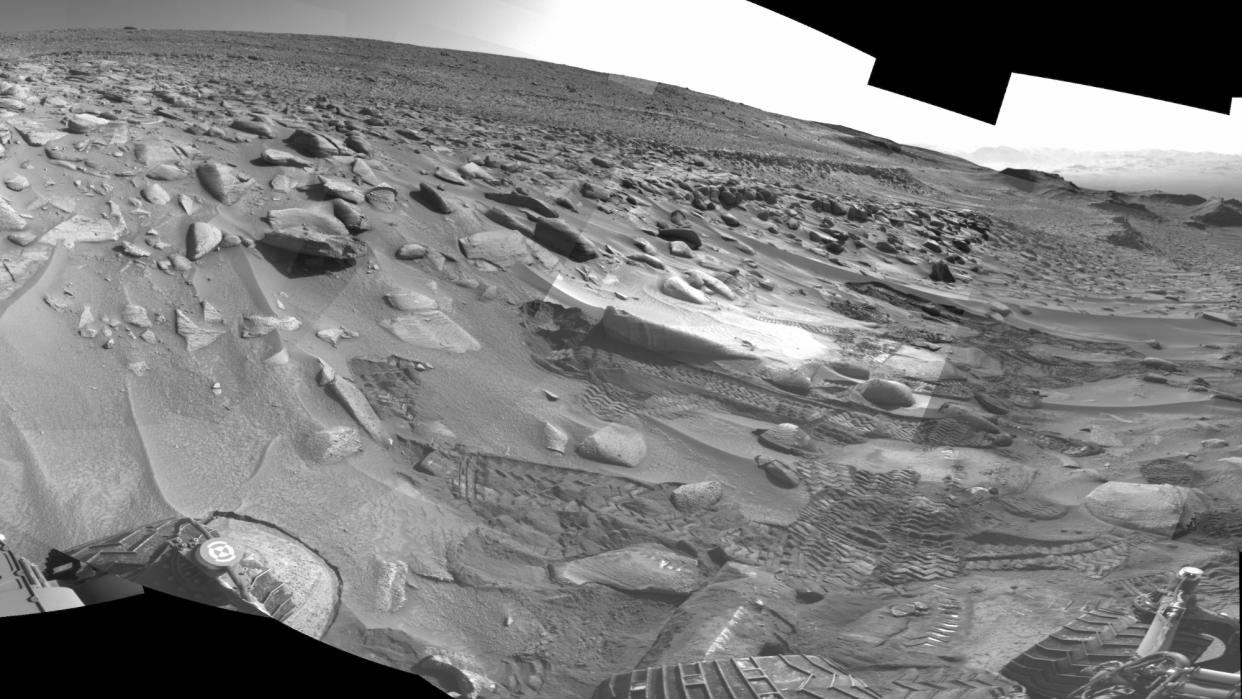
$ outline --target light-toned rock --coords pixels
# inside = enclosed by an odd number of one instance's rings
[[[909,407],[915,404],[915,400],[912,390],[906,385],[896,381],[885,379],[869,379],[858,386],[860,395],[872,404],[885,409],[893,409]]]
[[[603,463],[636,468],[646,456],[647,448],[642,433],[636,429],[617,423],[611,423],[588,436],[577,448],[578,454],[585,458]]]
[[[1204,509],[1205,499],[1201,492],[1193,489],[1165,484],[1149,484],[1112,481],[1098,486],[1085,497],[1084,504],[1089,512],[1096,517],[1111,524],[1171,537],[1178,528]]]
[[[701,291],[693,287],[684,277],[677,275],[669,275],[661,282],[660,289],[666,295],[682,300],[699,304],[709,304],[709,298]]]
[[[363,447],[360,435],[356,429],[346,426],[341,426],[311,433],[306,438],[305,445],[313,460],[319,463],[335,463],[362,451]]]
[[[628,547],[553,565],[553,576],[559,582],[577,585],[592,583],[605,585],[622,591],[666,594],[689,595],[706,583],[699,570],[697,560],[660,546],[647,544]]]
[[[671,498],[673,505],[679,510],[686,512],[694,512],[710,508],[721,500],[724,494],[723,484],[717,481],[704,481],[702,482],[684,484],[673,491]]]
[[[212,224],[204,222],[195,222],[190,225],[187,233],[186,252],[186,257],[192,261],[199,260],[217,248],[223,240],[223,233]]]

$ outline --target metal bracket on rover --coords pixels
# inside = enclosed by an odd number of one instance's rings
[[[50,551],[43,571],[6,549],[0,536],[0,553],[16,562],[0,569],[0,616],[54,611],[140,594],[142,586],[213,606],[285,620],[296,608],[291,590],[236,543],[221,537],[218,532],[198,520],[183,517],[164,520],[62,551]],[[23,592],[4,596],[5,585]]]
[[[1034,699],[1242,699],[1242,655],[1239,648],[1239,620],[1235,617],[1213,613],[1198,606],[1195,592],[1204,571],[1193,567],[1183,567],[1166,590],[1137,595],[1126,612],[1104,609],[1089,611],[1009,663],[1001,674],[1024,685]]]
[[[1178,573],[1178,579],[1167,592],[1142,595],[1133,602],[1137,615],[1149,621],[1150,626],[1132,659],[1106,662],[1090,668],[1094,673],[1086,685],[1072,693],[1069,699],[1114,699],[1122,697],[1143,697],[1150,699],[1237,699],[1242,696],[1242,673],[1216,670],[1194,664],[1191,658],[1170,649],[1182,623],[1194,623],[1200,631],[1227,643],[1224,653],[1238,654],[1238,621],[1204,614],[1195,605],[1195,590],[1204,571],[1191,567],[1184,567]]]

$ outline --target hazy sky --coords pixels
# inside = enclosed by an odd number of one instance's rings
[[[1242,154],[1242,100],[1234,99],[1231,117],[1140,97],[1022,75],[1013,75],[996,127],[866,85],[874,59],[823,34],[744,0],[631,0],[605,3],[598,0],[35,0],[0,0],[0,31],[78,27],[123,27],[241,30],[349,36],[519,56],[670,83],[781,114],[848,126],[902,142],[965,150],[994,145],[1111,150],[1162,149]]]

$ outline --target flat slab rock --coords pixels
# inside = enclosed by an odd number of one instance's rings
[[[1197,490],[1165,484],[1149,484],[1112,481],[1096,487],[1084,500],[1085,507],[1092,515],[1111,524],[1170,537],[1205,506],[1204,496]]]
[[[656,545],[637,545],[552,565],[552,573],[555,581],[577,585],[592,583],[601,584],[621,591],[687,595],[699,589],[705,582],[694,559]]]

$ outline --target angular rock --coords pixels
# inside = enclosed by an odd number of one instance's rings
[[[467,184],[463,178],[455,172],[443,167],[437,167],[433,174],[436,177],[446,182],[457,185],[463,186]]]
[[[253,184],[253,180],[228,166],[217,162],[209,162],[201,165],[196,169],[196,173],[204,189],[217,200],[227,205],[236,204]]]
[[[400,246],[395,253],[396,258],[402,260],[413,260],[422,259],[427,256],[429,251],[424,245],[416,243],[410,243]]]
[[[930,279],[934,281],[946,283],[955,283],[956,279],[947,263],[941,259],[933,263],[931,268]]]
[[[793,368],[778,368],[766,372],[764,378],[773,385],[784,390],[800,395],[810,395],[813,384],[810,373],[804,367],[795,367]]]
[[[533,227],[524,222],[519,220],[507,211],[495,207],[491,207],[484,212],[484,216],[496,224],[512,230],[517,231],[529,236],[533,230]]]
[[[254,135],[264,138],[271,139],[276,137],[275,128],[270,124],[260,121],[253,120],[235,119],[230,126],[235,130]]]
[[[611,423],[588,436],[577,448],[577,453],[584,458],[603,463],[636,468],[646,456],[646,445],[642,433],[635,429],[618,423]]]
[[[1085,497],[1084,504],[1089,512],[1096,517],[1111,524],[1170,537],[1189,522],[1193,517],[1204,510],[1206,502],[1202,494],[1197,490],[1164,484],[1159,485],[1111,481],[1098,486]]]
[[[374,149],[371,143],[363,134],[356,132],[352,132],[345,138],[345,146],[354,152],[369,156],[374,153]]]
[[[87,134],[92,132],[111,123],[110,121],[91,114],[75,114],[67,118],[67,123],[66,130],[72,134]]]
[[[705,583],[695,559],[654,544],[643,544],[615,550],[580,559],[554,564],[552,568],[554,578],[559,582],[577,585],[592,583],[605,585],[622,591],[631,592],[678,595],[690,595]]]
[[[132,304],[126,305],[122,313],[122,320],[127,323],[142,328],[150,328],[152,325],[147,311],[144,307]]]
[[[1144,366],[1150,368],[1168,372],[1176,372],[1180,369],[1176,363],[1159,357],[1146,357],[1139,361]]]
[[[7,236],[7,240],[18,246],[23,247],[29,246],[29,245],[39,238],[36,234],[26,231],[28,232],[18,232],[12,233]]]
[[[430,309],[412,312],[399,316],[379,321],[379,325],[401,340],[417,347],[456,353],[479,351],[482,347],[479,341],[440,310]]]
[[[485,261],[504,269],[516,264],[532,260],[532,251],[528,239],[519,233],[508,230],[493,230],[476,233],[459,240],[459,246],[462,252],[468,259]]]
[[[779,487],[789,489],[796,488],[800,483],[800,478],[795,470],[781,461],[764,457],[756,456],[756,463],[765,473],[769,480]]]
[[[692,287],[684,277],[676,275],[669,275],[661,283],[660,289],[666,295],[686,301],[699,304],[709,304],[709,298],[701,291]]]
[[[341,339],[353,339],[361,336],[358,332],[349,330],[343,327],[323,329],[316,332],[316,337],[330,344],[331,346],[336,347]]]
[[[301,321],[291,316],[282,318],[252,314],[243,316],[240,333],[242,338],[248,339],[266,335],[277,330],[291,332],[295,331],[301,327]]]
[[[226,332],[223,328],[205,327],[196,322],[184,310],[176,309],[176,332],[186,339],[188,351],[194,352],[211,344]]]
[[[348,238],[349,232],[345,225],[338,218],[307,209],[281,209],[268,211],[267,220],[272,228],[277,230],[288,229],[303,229],[324,235]]]
[[[542,216],[550,218],[558,218],[559,214],[551,205],[534,197],[516,192],[508,193],[489,192],[484,195],[487,199],[512,206],[526,208]]]
[[[758,436],[758,441],[766,447],[789,454],[802,455],[813,453],[816,451],[813,439],[797,425],[790,423],[784,423],[763,431]]]
[[[360,204],[364,202],[365,198],[362,192],[357,189],[352,183],[339,179],[319,176],[320,184],[325,195],[330,199],[341,199],[354,204]]]
[[[717,481],[703,481],[705,482],[690,483],[680,486],[673,491],[671,498],[674,507],[683,512],[697,512],[710,508],[719,502],[724,494],[724,485]]]
[[[600,324],[609,338],[659,353],[703,355],[718,358],[751,358],[751,353],[733,348],[707,337],[697,334],[682,326],[653,321],[609,305],[605,310]]]
[[[860,395],[874,405],[888,410],[914,406],[915,398],[911,389],[906,385],[896,381],[885,379],[868,379],[858,386]]]
[[[349,233],[356,235],[371,230],[371,224],[358,208],[344,199],[333,199],[333,213],[345,226]]]
[[[356,429],[346,426],[341,426],[329,429],[316,431],[306,436],[304,444],[312,459],[318,463],[335,463],[364,450],[360,435]]]
[[[346,149],[340,144],[323,134],[303,129],[297,129],[285,142],[293,149],[304,155],[315,158],[325,158],[345,154]]]
[[[43,237],[42,242],[54,245],[62,243],[71,246],[79,242],[102,242],[119,240],[120,234],[125,228],[123,220],[117,223],[98,216],[89,216],[78,214],[59,224],[46,233]]]
[[[0,197],[0,232],[24,231],[28,227],[28,223],[11,204],[2,197]]]
[[[204,222],[195,222],[190,225],[187,233],[186,254],[187,258],[193,261],[200,259],[217,248],[223,240],[223,233],[212,224]]]
[[[143,188],[142,193],[143,198],[148,202],[158,206],[162,206],[171,202],[171,197],[165,189],[157,183],[152,183]]]
[[[260,157],[261,161],[268,165],[305,168],[309,168],[313,166],[312,162],[301,157],[293,153],[277,149],[265,149]]]
[[[563,256],[575,262],[584,262],[592,260],[598,257],[599,253],[594,244],[582,233],[572,228],[566,222],[556,219],[542,218],[537,221],[534,229],[530,235],[533,240],[552,252]]]
[[[396,189],[390,186],[384,185],[378,185],[367,191],[364,195],[365,200],[370,204],[381,211],[390,212],[396,209],[397,205],[397,198],[398,194]]]
[[[673,241],[669,243],[669,251],[671,255],[684,258],[690,258],[694,256],[691,249],[686,243],[679,241]]]
[[[146,175],[149,179],[160,181],[173,181],[183,179],[188,176],[188,172],[178,166],[168,163],[162,163],[150,169]]]
[[[331,366],[321,360],[318,383],[349,412],[376,442],[386,447],[392,446],[393,440],[361,390],[351,380],[339,376]]]
[[[497,182],[496,178],[484,168],[473,162],[468,162],[458,167],[458,173],[463,177],[467,179],[478,179],[490,184]]]
[[[31,146],[41,147],[65,137],[66,133],[62,131],[56,131],[47,129],[37,122],[24,121],[10,122],[11,127]]]
[[[1236,327],[1239,323],[1225,313],[1211,312],[1204,312],[1199,315],[1204,319]]]
[[[454,207],[442,193],[430,185],[424,182],[420,184],[419,190],[414,193],[415,198],[433,211],[445,215],[452,213],[455,209]]]
[[[348,236],[329,235],[305,228],[290,228],[273,231],[264,235],[259,242],[266,246],[313,257],[340,262],[349,265],[354,264],[368,254],[369,248],[365,242]]]
[[[665,264],[659,259],[653,255],[645,253],[635,253],[628,256],[627,259],[645,264],[657,270],[665,270],[666,268]]]
[[[561,454],[565,454],[569,440],[569,435],[561,428],[555,424],[550,422],[544,422],[544,438],[545,448],[550,451]]]

